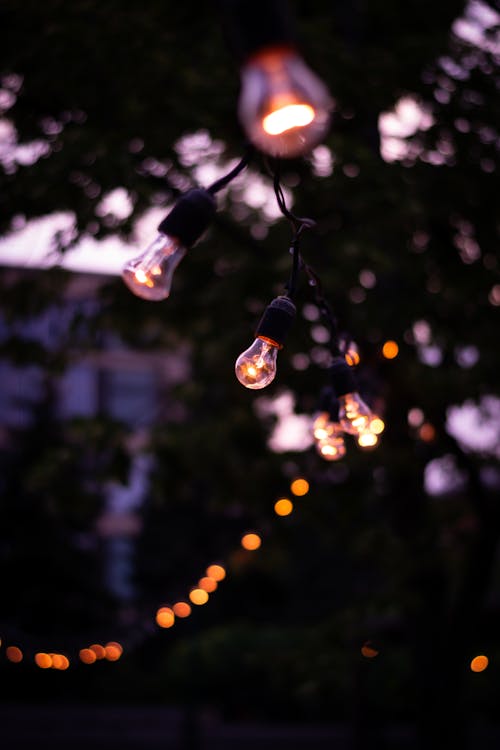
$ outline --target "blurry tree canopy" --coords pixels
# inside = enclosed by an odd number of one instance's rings
[[[266,447],[274,418],[259,419],[253,406],[259,396],[243,390],[234,377],[233,360],[251,342],[254,323],[272,297],[283,292],[289,269],[290,228],[285,220],[271,220],[245,199],[245,184],[255,178],[271,184],[260,157],[220,198],[216,222],[177,270],[171,299],[157,305],[133,298],[118,279],[107,279],[91,312],[73,319],[71,333],[46,350],[23,336],[22,325],[61,301],[70,274],[58,270],[3,276],[1,305],[5,331],[1,355],[22,367],[35,363],[46,373],[46,387],[31,427],[6,438],[1,553],[11,581],[3,619],[36,641],[38,633],[54,632],[62,642],[74,629],[74,617],[91,601],[80,630],[95,633],[116,622],[138,650],[102,683],[110,695],[146,696],[176,700],[181,696],[222,705],[230,715],[345,719],[362,715],[417,720],[427,749],[452,738],[457,749],[465,742],[462,721],[492,712],[499,678],[485,673],[489,693],[471,680],[468,664],[478,648],[500,656],[494,630],[498,625],[499,457],[492,448],[472,449],[446,428],[450,408],[498,392],[499,96],[498,15],[492,2],[340,1],[292,2],[303,55],[327,84],[337,104],[331,130],[325,141],[334,165],[320,173],[313,157],[282,163],[283,181],[297,214],[315,218],[318,230],[305,235],[301,252],[320,277],[341,326],[359,345],[359,388],[388,425],[376,451],[359,451],[352,441],[342,465],[328,465],[313,451],[276,453]],[[214,3],[149,2],[144,4],[6,0],[0,5],[3,132],[14,127],[17,144],[42,144],[44,154],[32,163],[16,163],[3,156],[0,172],[0,227],[5,235],[24,221],[65,210],[75,215],[76,236],[58,239],[62,253],[84,236],[133,238],[135,221],[151,206],[164,207],[196,180],[195,167],[240,157],[245,143],[235,115],[239,80]],[[102,417],[88,423],[58,421],[50,410],[51,388],[71,355],[97,350],[112,335],[139,351],[174,351],[188,344],[191,374],[154,414],[147,447],[155,462],[136,559],[137,600],[124,612],[100,587],[99,572],[70,541],[94,527],[106,480],[126,480],[128,428]],[[298,294],[299,316],[279,358],[279,374],[266,396],[292,392],[297,413],[312,415],[327,377],[324,346],[315,341],[312,291],[304,279]],[[208,606],[161,638],[126,631],[134,610],[154,615],[154,603],[195,582],[205,564],[216,558],[227,560],[231,574]],[[428,126],[400,139],[405,153],[393,160],[381,159],[379,117],[407,98],[428,114]],[[30,549],[32,571],[40,564],[49,545],[53,558],[40,574],[59,596],[57,610],[48,600],[33,618],[32,590],[16,582]],[[447,456],[465,478],[437,498],[425,490],[424,473],[430,462]],[[275,519],[272,505],[298,474],[308,477],[312,488],[289,519]],[[126,189],[133,211],[122,220],[100,211],[102,198],[117,188]],[[238,550],[239,533],[253,526],[264,533],[263,549],[253,554]],[[476,43],[465,40],[452,23],[467,12],[477,28]],[[364,662],[359,650],[367,639],[381,645],[376,659]],[[385,340],[398,341],[399,356],[387,361],[380,353]],[[419,409],[427,430],[407,417]],[[141,659],[148,662],[149,677],[138,676]],[[296,353],[304,354],[305,368],[293,366]],[[75,603],[74,590],[93,592]]]

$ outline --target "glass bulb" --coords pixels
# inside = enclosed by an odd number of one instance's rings
[[[319,78],[311,71],[300,57],[290,49],[266,49],[251,57],[242,70],[242,86],[238,109],[240,120],[251,142],[263,152],[280,157],[293,157],[305,154],[321,141],[326,134],[330,123],[330,112],[333,106],[328,90]]]
[[[370,422],[373,416],[371,411],[361,398],[357,392],[352,392],[338,397],[339,403],[339,420],[343,430],[347,433],[355,435],[359,435],[369,429]]]
[[[271,383],[275,377],[276,373],[276,365],[277,355],[279,347],[269,341],[262,338],[258,337],[249,348],[240,355],[236,361],[235,366],[236,376],[241,384],[250,389],[262,389]]]
[[[337,461],[344,457],[346,453],[346,449],[343,437],[340,432],[340,425],[338,430],[330,436],[317,442],[316,447],[317,451],[325,460],[332,461]]]
[[[159,234],[156,238],[147,248],[144,253],[127,263],[124,268],[122,274],[123,279],[131,291],[136,295],[146,300],[157,301],[165,299],[170,295],[173,274],[176,268],[186,253],[186,249],[173,238],[164,234]]]
[[[313,423],[313,435],[316,440],[323,440],[329,437],[335,431],[335,425],[331,420],[330,413],[325,411],[326,412],[321,412],[315,416]]]

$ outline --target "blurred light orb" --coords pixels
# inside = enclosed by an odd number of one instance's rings
[[[399,347],[396,342],[392,340],[388,340],[383,344],[382,349],[382,354],[384,358],[389,359],[393,359],[397,357],[399,352]]]
[[[180,602],[175,603],[172,608],[176,616],[180,618],[185,618],[191,615],[191,607],[188,603],[183,601],[178,601]]]
[[[470,668],[472,672],[478,673],[484,671],[488,667],[489,661],[488,657],[484,655],[478,655],[472,659],[470,663]]]
[[[89,647],[91,651],[93,651],[97,659],[100,660],[105,658],[105,651],[104,647],[100,644],[94,644]]]
[[[173,626],[175,621],[175,616],[174,612],[171,608],[167,607],[162,607],[157,610],[156,616],[156,622],[160,628],[169,628]]]
[[[274,510],[277,515],[282,517],[287,516],[291,514],[293,510],[293,503],[287,498],[282,498],[277,500],[274,506]]]
[[[218,585],[217,581],[213,577],[209,576],[205,576],[200,579],[198,583],[198,587],[204,590],[209,593],[213,592],[217,589]]]
[[[79,651],[79,657],[83,664],[92,664],[96,662],[97,658],[96,654],[94,650],[90,648],[84,648]]]
[[[213,578],[216,582],[220,582],[226,577],[226,573],[225,569],[222,565],[218,564],[212,564],[206,569],[206,573],[207,577]]]
[[[190,601],[195,605],[200,606],[208,602],[209,596],[206,590],[199,588],[195,588],[190,591],[189,596]]]
[[[241,546],[245,549],[250,551],[254,551],[260,548],[262,542],[261,538],[258,534],[254,533],[247,533],[242,537],[241,542]]]
[[[291,492],[296,496],[303,496],[307,494],[310,486],[309,483],[305,478],[299,477],[292,481],[290,488]]]
[[[10,646],[6,648],[6,657],[10,662],[15,663],[20,663],[23,659],[23,654],[20,648],[14,646]]]
[[[36,653],[34,658],[36,665],[42,669],[50,669],[53,665],[53,661],[51,657],[48,653],[39,652]]]

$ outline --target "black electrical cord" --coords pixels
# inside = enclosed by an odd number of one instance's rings
[[[232,180],[246,168],[250,161],[254,153],[254,147],[248,144],[244,155],[240,161],[229,173],[215,181],[215,182],[206,189],[212,195],[214,195],[229,184]]]

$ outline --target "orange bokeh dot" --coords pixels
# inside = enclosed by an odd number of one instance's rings
[[[64,671],[69,668],[70,664],[70,663],[69,659],[65,656],[64,655],[60,655],[60,659],[59,666],[56,668],[62,671]]]
[[[484,655],[478,655],[471,660],[470,665],[470,669],[474,672],[478,673],[484,671],[487,667],[489,663],[488,657]]]
[[[156,622],[160,628],[169,628],[173,626],[175,622],[175,616],[174,612],[171,608],[167,607],[163,607],[157,610],[156,617]]]
[[[23,655],[22,650],[15,646],[9,646],[6,650],[6,658],[10,661],[14,663],[20,663],[23,659]]]
[[[397,357],[399,352],[399,347],[397,343],[392,340],[388,340],[383,344],[382,351],[383,356],[387,359],[393,359]]]
[[[242,547],[247,550],[252,551],[256,550],[260,547],[262,542],[261,538],[258,534],[254,533],[247,533],[242,537],[241,542]]]
[[[353,367],[359,364],[360,360],[360,356],[358,352],[353,348],[349,348],[345,354],[345,360],[349,366]]]
[[[287,498],[282,498],[277,500],[274,506],[275,513],[279,516],[286,516],[291,514],[293,510],[293,503]]]
[[[188,617],[191,613],[191,608],[188,602],[180,601],[173,605],[173,610],[176,616],[180,618],[184,618]]]
[[[290,489],[293,494],[297,496],[303,496],[307,494],[309,490],[309,483],[306,479],[302,478],[297,478],[290,484]]]
[[[361,649],[361,654],[366,658],[373,658],[379,655],[379,650],[375,648],[371,642],[367,640],[364,644]]]
[[[226,576],[226,572],[224,567],[219,564],[211,564],[206,570],[206,575],[212,578],[218,582],[222,581]]]
[[[79,657],[82,662],[86,664],[93,664],[97,659],[96,653],[93,649],[89,648],[84,648],[79,651]]]
[[[107,644],[105,648],[105,658],[109,661],[116,661],[120,659],[122,652],[122,648],[112,644]]]
[[[57,670],[61,670],[65,668],[64,665],[65,665],[66,657],[65,657],[61,654],[55,653],[51,653],[50,656],[52,660],[52,667]]]
[[[109,647],[113,647],[117,649],[120,653],[120,656],[123,652],[123,646],[118,642],[114,641],[110,641],[106,643],[106,648]]]
[[[435,439],[436,435],[436,431],[433,425],[427,422],[426,422],[419,428],[418,434],[421,440],[425,442],[431,442]]]
[[[104,647],[100,644],[94,644],[89,647],[95,654],[98,660],[106,658],[105,657],[105,651]]]
[[[218,585],[217,581],[213,577],[205,576],[200,579],[198,583],[198,587],[204,590],[209,593],[213,592],[217,589]]]
[[[53,667],[53,660],[49,654],[42,652],[38,652],[40,653],[36,653],[34,659],[37,666],[43,669],[47,669]]]
[[[189,597],[192,603],[196,605],[201,605],[205,604],[208,600],[209,596],[206,590],[199,588],[193,588],[189,594]]]

